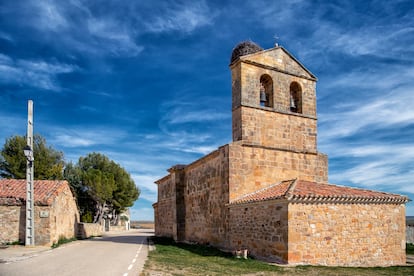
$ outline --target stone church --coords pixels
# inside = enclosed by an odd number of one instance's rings
[[[400,195],[328,184],[328,157],[317,150],[316,77],[285,49],[279,46],[266,50],[251,42],[242,42],[233,49],[230,66],[232,79],[232,130],[233,142],[223,146],[188,165],[175,165],[168,170],[169,174],[156,181],[158,188],[158,201],[154,204],[155,218],[155,235],[169,237],[177,241],[207,244],[229,251],[247,250],[252,257],[287,264],[303,264],[337,266],[388,266],[405,264],[405,204],[410,199]]]

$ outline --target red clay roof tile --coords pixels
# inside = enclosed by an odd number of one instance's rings
[[[395,194],[349,187],[341,186],[325,183],[321,183],[299,180],[289,180],[281,182],[247,195],[245,195],[231,202],[231,204],[235,204],[253,202],[276,199],[286,199],[290,201],[303,201],[326,202],[373,202],[405,203],[409,201],[408,197]]]
[[[21,204],[26,201],[26,179],[0,179],[0,205],[17,205]],[[54,199],[64,188],[68,186],[68,182],[63,180],[34,180],[34,201],[35,205],[51,205]]]

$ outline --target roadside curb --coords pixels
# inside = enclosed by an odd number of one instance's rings
[[[27,248],[23,246],[14,246],[5,249],[1,249],[0,254],[0,264],[5,264],[20,261],[34,257],[45,252],[51,251],[54,250],[49,247],[42,247],[44,246],[36,247],[31,247]]]
[[[5,248],[0,249],[0,264],[5,264],[12,263],[16,262],[35,257],[41,254],[46,253],[50,253],[54,250],[62,249],[68,246],[72,246],[78,244],[83,240],[76,240],[69,243],[63,244],[55,248],[51,248],[50,246],[34,246],[26,247],[21,245],[17,246],[12,246]]]
[[[151,237],[148,237],[147,240],[148,247],[148,251],[152,251],[155,250],[155,246],[152,240],[151,241]]]

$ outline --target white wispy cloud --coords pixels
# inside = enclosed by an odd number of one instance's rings
[[[64,74],[81,70],[78,66],[70,64],[61,63],[56,61],[50,62],[43,60],[27,60],[19,59],[15,60],[10,57],[0,53],[0,82],[7,84],[23,85],[49,90],[57,91],[61,90],[60,84],[57,80],[57,76],[60,74]]]
[[[24,4],[8,5],[9,14],[14,14],[18,18],[25,18],[25,20],[16,21],[16,24],[22,26],[28,30],[35,30],[49,46],[55,46],[56,51],[60,51],[66,55],[72,55],[119,56],[126,56],[130,57],[135,56],[142,52],[144,47],[138,44],[135,37],[137,33],[136,29],[125,17],[117,19],[117,10],[111,10],[110,7],[97,10],[93,7],[93,3],[89,2],[75,0],[71,1],[57,1],[51,0],[41,1],[29,0]],[[15,18],[10,18],[10,20],[15,20]]]
[[[92,17],[87,20],[87,26],[89,33],[99,41],[99,43],[105,47],[107,51],[115,55],[120,56],[126,55],[129,56],[135,56],[144,50],[144,47],[136,44],[133,37],[131,30],[124,26],[123,26],[122,22],[118,22],[110,18],[98,18]]]
[[[327,153],[330,158],[329,182],[343,184],[351,184],[360,187],[405,194],[406,193],[414,194],[414,165],[412,161],[414,154],[414,145],[405,143],[388,141],[389,142],[379,141],[375,140],[375,135],[369,135],[373,138],[370,142],[364,141],[359,141],[357,137],[351,137],[352,141],[331,139],[326,140],[321,144],[320,149],[322,152]]]
[[[128,134],[123,130],[110,128],[98,127],[82,128],[78,128],[64,129],[56,127],[49,128],[47,131],[51,136],[50,140],[52,144],[61,147],[69,148],[90,147],[96,145],[113,145],[119,143]]]
[[[93,145],[97,143],[95,140],[86,138],[84,137],[77,136],[65,134],[59,134],[61,135],[57,135],[53,141],[55,143],[63,145],[67,147],[85,147]],[[84,134],[81,135],[84,136]]]
[[[44,1],[31,1],[31,5],[33,9],[32,14],[38,18],[37,23],[38,23],[35,27],[43,30],[48,29],[55,31],[60,31],[65,28],[67,28],[69,24],[65,17],[61,8],[55,1],[51,0]]]
[[[187,32],[191,32],[200,27],[211,24],[211,21],[214,17],[205,1],[194,1],[194,2],[180,3],[169,3],[165,6],[156,8],[162,10],[163,12],[156,13],[154,17],[150,21],[145,24],[147,31],[157,33],[173,31]]]
[[[384,72],[380,72],[376,77],[369,73],[364,73],[348,75],[342,80],[339,76],[339,80],[331,86],[344,91],[353,91],[355,97],[351,98],[345,103],[335,103],[328,109],[329,113],[320,113],[319,116],[321,126],[325,131],[322,139],[330,139],[330,137],[343,137],[352,135],[361,130],[372,129],[385,129],[391,127],[412,125],[414,121],[414,109],[410,108],[407,103],[414,102],[413,76],[414,70],[401,70],[390,74],[391,76],[383,76]],[[372,82],[372,89],[379,93],[363,96],[367,87]],[[332,113],[333,109],[336,112]]]
[[[148,200],[152,201],[156,200],[156,197],[157,187],[154,183],[154,182],[162,177],[162,175],[151,175],[140,173],[138,174],[132,174],[131,176],[134,180],[137,186],[141,188],[142,192],[146,192],[149,196]]]
[[[6,40],[10,42],[14,42],[14,40],[12,36],[12,35],[9,34],[5,32],[0,31],[0,39],[2,39]]]
[[[352,183],[358,186],[403,193],[414,193],[412,179],[414,179],[414,165],[412,161],[414,156],[414,146],[408,142],[407,134],[398,129],[405,126],[411,126],[414,121],[414,112],[405,108],[407,103],[414,100],[409,91],[395,98],[388,94],[365,106],[358,105],[350,106],[332,114],[319,115],[319,118],[324,118],[320,128],[318,137],[320,150],[328,154],[335,163],[330,162],[330,180],[339,183]],[[383,134],[390,136],[387,140],[380,140]]]
[[[190,153],[206,154],[214,150],[219,146],[228,142],[224,134],[230,134],[230,132],[222,133],[218,131],[224,128],[229,129],[230,125],[231,112],[219,111],[216,108],[219,99],[204,97],[193,96],[189,95],[188,98],[197,98],[197,101],[190,102],[183,100],[173,100],[164,102],[161,106],[161,111],[162,115],[159,122],[160,129],[165,137],[161,142],[162,146],[170,148],[178,151]],[[215,128],[218,132],[213,132]]]
[[[393,59],[404,60],[412,56],[412,50],[405,45],[414,43],[414,18],[412,10],[402,13],[398,2],[377,2],[374,8],[382,11],[381,16],[374,12],[361,14],[347,2],[335,3],[328,2],[320,5],[307,1],[299,0],[297,1],[279,1],[269,4],[269,1],[255,1],[248,4],[253,14],[257,14],[262,18],[259,22],[269,29],[273,29],[277,37],[280,37],[281,42],[290,41],[292,46],[296,47],[302,61],[312,60],[313,64],[336,65],[329,60],[327,52],[340,54],[351,57],[368,56],[386,59]],[[306,29],[306,37],[301,33]],[[308,10],[314,10],[310,14]],[[308,42],[313,43],[308,46]]]
[[[380,27],[374,26],[371,28],[363,28],[350,31],[343,33],[337,32],[337,35],[333,37],[330,47],[337,50],[341,50],[345,53],[352,56],[359,55],[374,55],[380,57],[389,57],[397,52],[404,52],[408,50],[400,46],[398,42],[400,40],[407,36],[414,36],[414,27],[406,27],[402,29],[398,26],[382,26]]]
[[[412,179],[414,179],[414,167],[409,163],[404,163],[397,160],[393,162],[384,161],[384,159],[379,158],[378,161],[373,161],[365,160],[348,169],[343,169],[339,172],[330,173],[330,182],[339,183],[351,183],[360,187],[385,191],[390,191],[394,193],[409,193],[414,194],[414,184]]]

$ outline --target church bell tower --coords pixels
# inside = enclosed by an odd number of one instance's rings
[[[317,126],[316,103],[316,77],[309,71],[285,49],[279,46],[270,49],[264,50],[255,43],[249,41],[238,44],[233,50],[230,65],[232,77],[232,124],[233,142],[240,141],[244,144],[301,153],[317,153]]]

